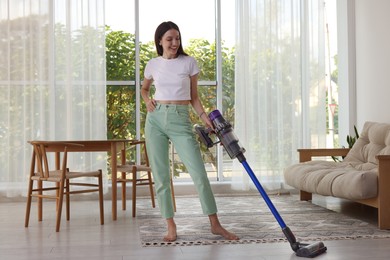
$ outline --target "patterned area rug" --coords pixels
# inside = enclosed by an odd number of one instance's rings
[[[260,243],[287,242],[278,223],[263,200],[260,196],[242,196],[238,197],[216,197],[219,212],[218,213],[220,220],[224,227],[238,235],[241,239],[237,241],[230,241],[210,233],[208,218],[202,214],[198,198],[177,198],[177,212],[175,216],[177,226],[178,240],[170,243],[162,241],[162,237],[166,232],[165,220],[161,218],[158,208],[150,208],[150,200],[138,200],[142,204],[137,206],[137,218],[142,246],[147,247],[204,245],[219,244],[239,244]],[[292,231],[298,241],[317,241],[374,238],[390,238],[390,231],[380,230],[374,225],[334,212],[311,203],[312,202],[299,201],[298,196],[283,195],[279,196],[270,196],[271,200],[286,224]]]

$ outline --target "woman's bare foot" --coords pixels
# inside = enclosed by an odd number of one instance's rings
[[[223,228],[222,226],[218,226],[214,227],[211,227],[211,232],[215,235],[220,235],[224,237],[225,239],[230,240],[239,240],[239,237]]]
[[[209,219],[211,224],[211,230],[212,234],[219,235],[223,236],[225,239],[230,240],[239,240],[239,237],[223,228],[219,221],[217,214],[212,214],[214,215],[209,215]]]
[[[167,225],[168,231],[166,236],[164,236],[163,240],[166,242],[172,242],[176,241],[177,238],[176,225],[173,219],[174,218],[165,219],[167,220]]]

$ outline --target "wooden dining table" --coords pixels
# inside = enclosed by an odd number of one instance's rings
[[[126,158],[124,158],[125,154],[126,146],[136,140],[122,139],[110,139],[108,140],[73,140],[59,141],[37,140],[29,141],[29,143],[37,143],[44,144],[47,152],[55,152],[55,165],[57,169],[60,169],[60,152],[64,151],[65,145],[67,148],[67,152],[111,152],[112,187],[112,219],[117,220],[117,155],[119,151],[121,155],[121,163],[125,162]]]

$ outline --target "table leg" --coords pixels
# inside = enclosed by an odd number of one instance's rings
[[[55,166],[56,170],[60,170],[61,169],[60,152],[55,152]],[[57,198],[59,198],[60,190],[60,186],[58,182],[57,181],[56,186],[57,187],[56,194]],[[57,199],[56,202],[56,210],[58,210],[59,206],[59,199]]]
[[[111,145],[111,159],[112,179],[112,218],[113,220],[117,220],[117,156],[117,144],[114,142],[112,142]]]
[[[126,182],[127,181],[122,181],[121,186],[122,184],[122,210],[126,210]],[[125,165],[126,163],[126,152],[125,145],[124,143],[124,147],[121,148],[121,165]],[[126,174],[125,172],[121,172],[121,178],[124,180],[126,179]]]

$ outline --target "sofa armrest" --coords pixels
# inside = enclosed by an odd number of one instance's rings
[[[298,149],[299,155],[299,162],[304,162],[313,160],[312,159],[312,157],[329,156],[346,156],[350,150],[349,148],[319,148],[315,149]]]
[[[376,157],[378,161],[378,195],[377,199],[378,217],[378,224],[381,229],[390,229],[390,188],[389,190],[390,184],[390,155],[377,155]]]
[[[390,155],[377,155],[376,157],[378,161],[378,177],[379,181],[378,186],[379,184],[379,191],[384,191],[388,190],[390,191],[389,187],[390,185]]]

